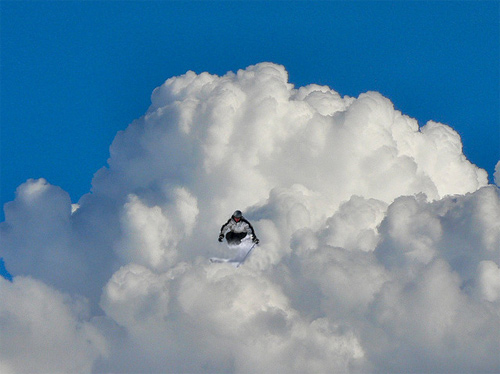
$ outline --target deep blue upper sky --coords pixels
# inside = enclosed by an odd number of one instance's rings
[[[29,178],[43,178],[69,192],[74,203],[89,190],[93,173],[106,163],[109,147],[115,134],[147,110],[152,90],[170,77],[190,70],[222,74],[264,61],[282,63],[289,72],[291,82],[298,86],[314,83],[328,85],[342,95],[356,96],[368,90],[378,91],[392,100],[397,109],[419,120],[421,126],[430,119],[448,124],[461,133],[466,156],[474,163],[487,170],[491,178],[496,162],[500,159],[499,88],[500,7],[497,1],[464,2],[224,2],[55,2],[1,1],[1,204],[14,199],[15,188]]]

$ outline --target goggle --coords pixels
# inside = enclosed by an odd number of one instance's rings
[[[237,222],[238,222],[242,219],[238,217],[237,217],[233,217],[233,219]]]

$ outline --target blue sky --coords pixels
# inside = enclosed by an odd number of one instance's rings
[[[499,1],[463,2],[228,2],[51,2],[1,1],[1,204],[13,200],[16,187],[30,178],[43,178],[69,192],[73,202],[89,191],[93,174],[106,163],[109,147],[116,133],[145,112],[149,105],[152,90],[168,78],[190,70],[222,74],[264,61],[270,61],[284,65],[290,74],[290,81],[298,86],[314,83],[328,85],[342,95],[356,96],[368,90],[378,91],[393,101],[397,109],[419,120],[420,124],[433,120],[449,124],[462,135],[465,155],[474,163],[487,170],[491,178],[496,162],[500,159],[499,68]]]
[[[462,136],[466,156],[491,175],[500,157],[500,1],[197,1],[0,1],[0,205],[14,200],[17,187],[19,198],[0,219],[0,372],[152,373],[157,372],[306,372],[312,367],[318,372],[500,372],[500,261],[500,169],[494,185],[487,186],[486,173],[465,161],[456,134],[437,122],[417,133],[414,121],[403,121],[389,103],[424,126],[429,119],[448,124]],[[209,263],[211,257],[232,258],[237,249],[217,241],[220,227],[237,208],[250,220],[260,243],[241,268]],[[288,77],[297,88],[316,83],[357,99],[343,98],[314,86],[292,93],[286,84]],[[107,164],[112,139],[116,138],[109,169],[96,174],[93,194],[89,194],[93,174]],[[70,216],[66,192],[81,207]],[[147,112],[155,88],[150,115],[128,125]]]

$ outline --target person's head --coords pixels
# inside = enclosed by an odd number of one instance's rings
[[[241,220],[242,216],[242,212],[238,210],[237,210],[233,213],[232,217],[234,221],[239,222]]]

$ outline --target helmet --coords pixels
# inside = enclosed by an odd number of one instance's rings
[[[237,210],[233,213],[232,218],[241,219],[242,217],[242,212],[239,210]]]

